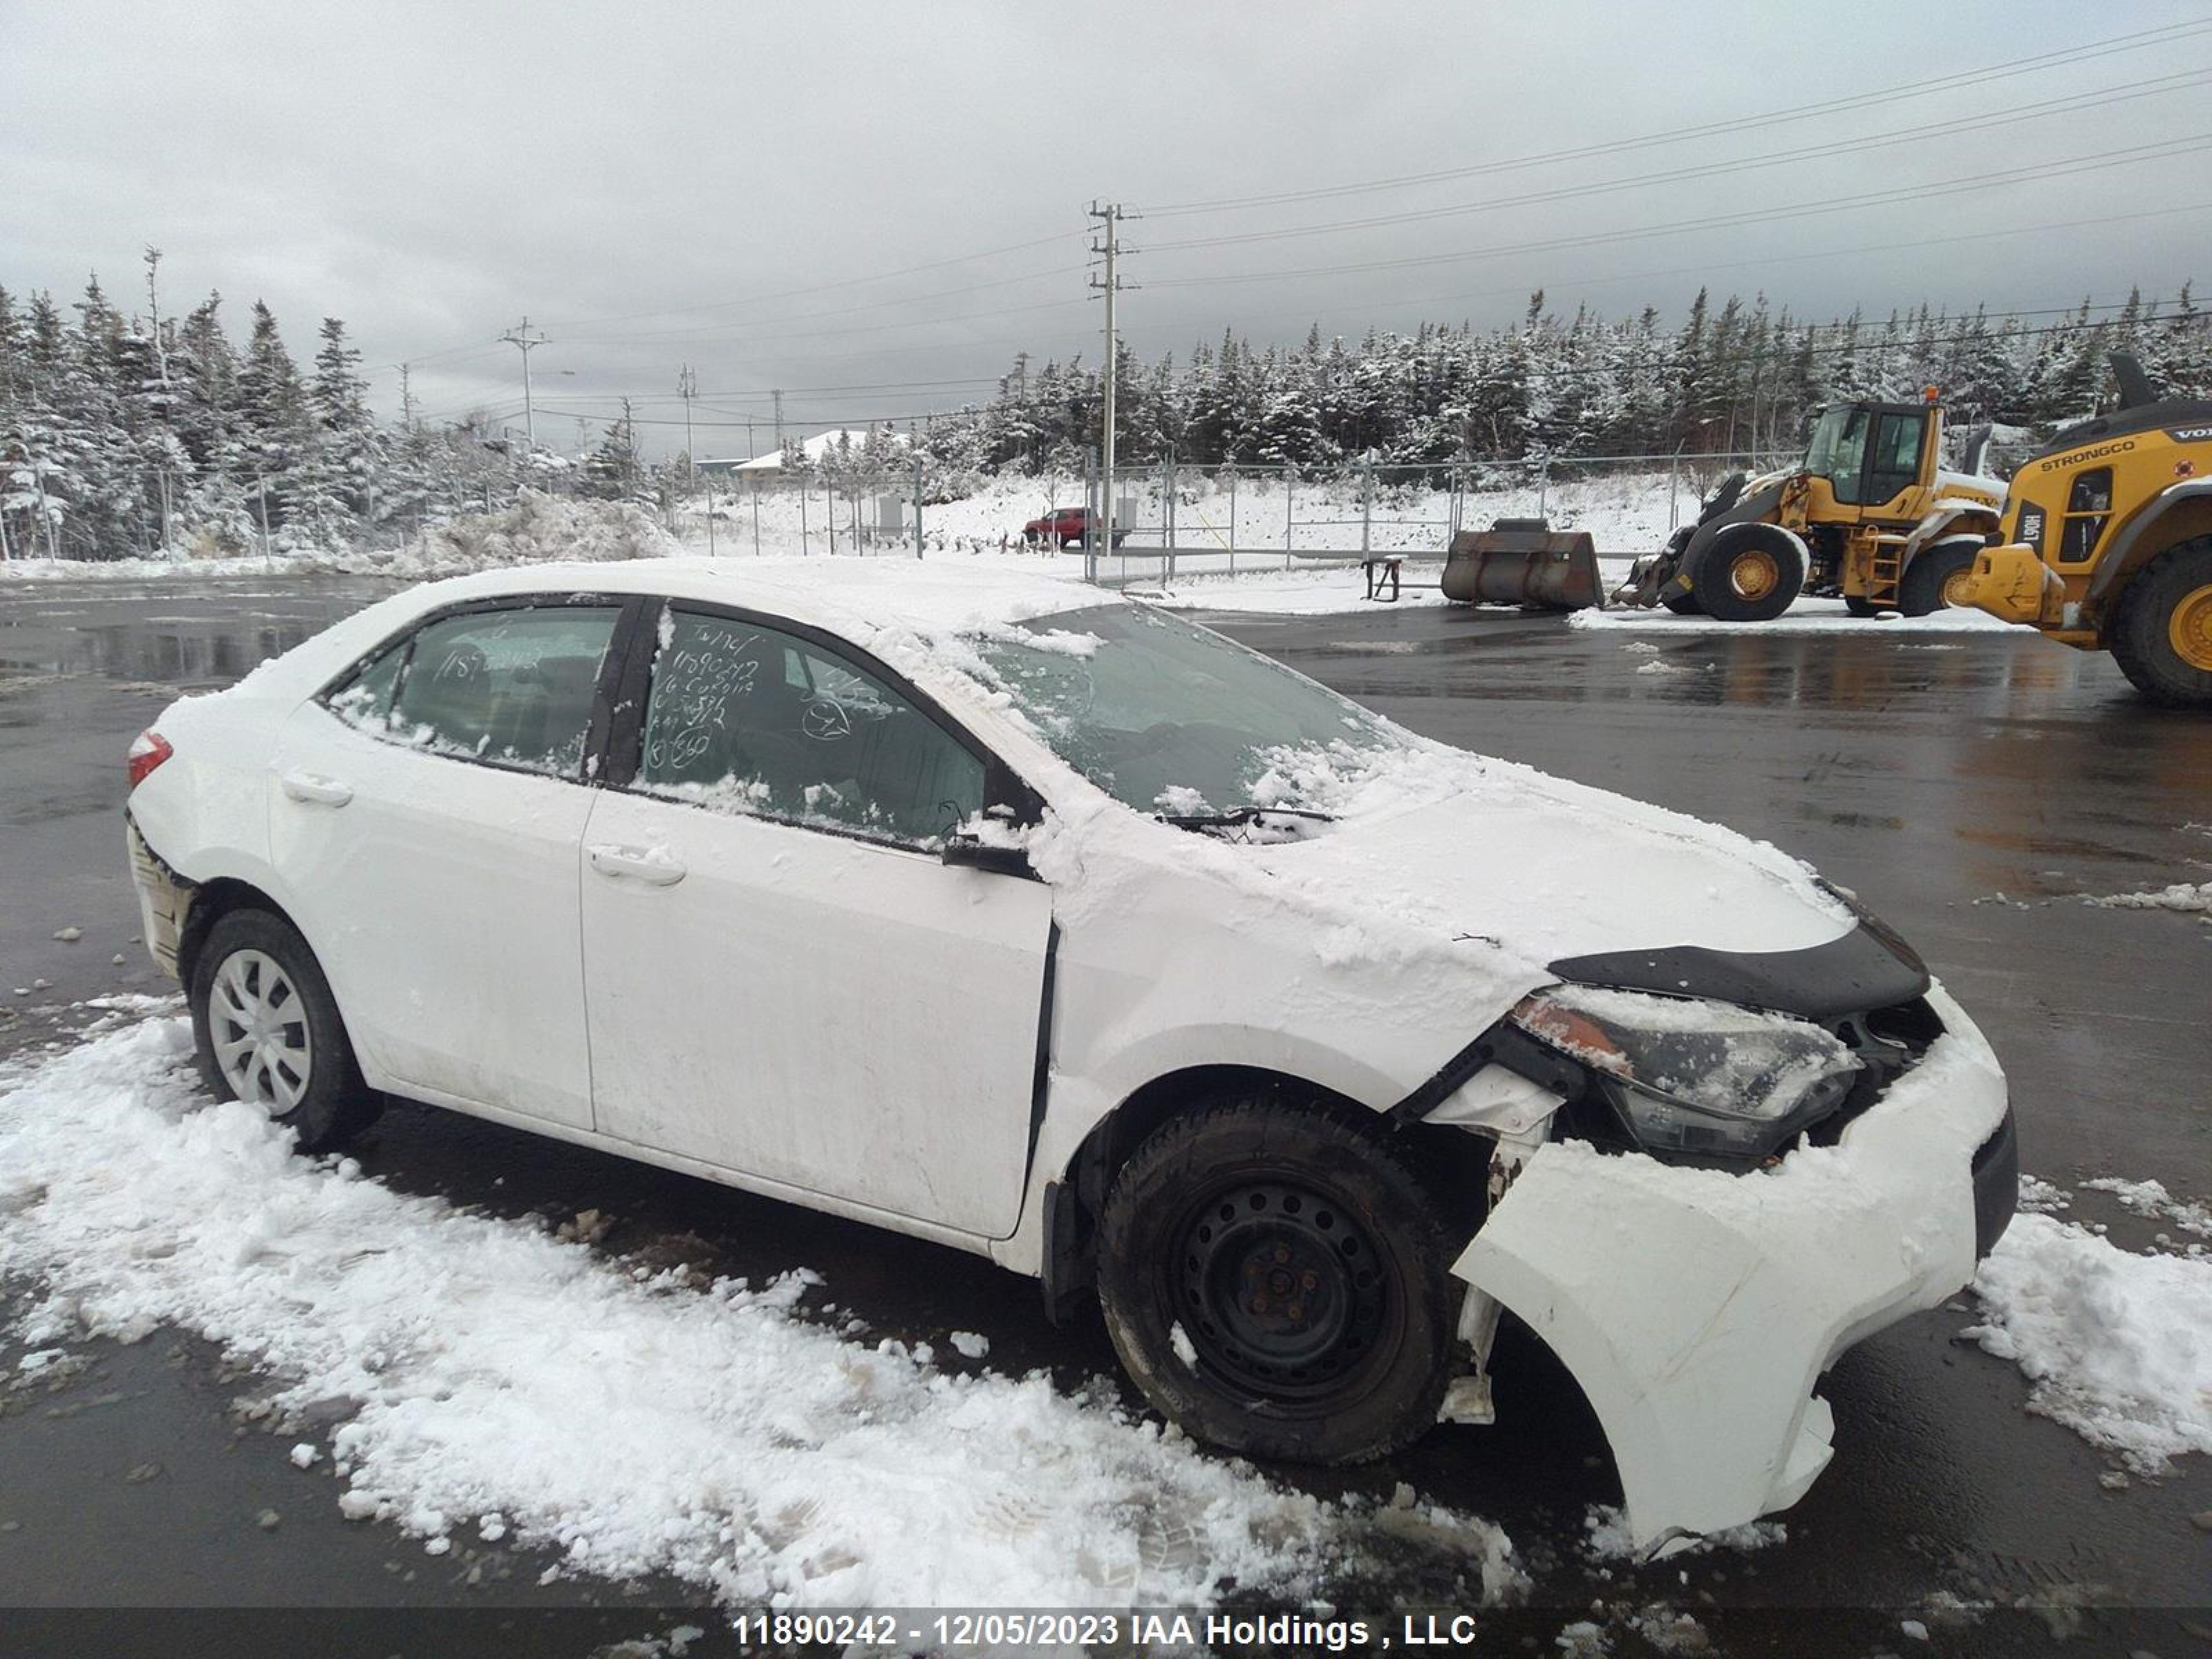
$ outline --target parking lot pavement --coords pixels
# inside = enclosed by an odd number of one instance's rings
[[[2212,847],[2212,722],[2146,710],[2109,664],[2026,635],[1929,638],[1693,636],[1647,641],[1516,615],[1437,609],[1221,623],[1237,635],[1427,734],[1723,822],[1807,857],[1901,928],[1983,1024],[2014,1079],[2024,1169],[2048,1178],[2150,1176],[2200,1199],[2212,1188],[2207,981],[2212,927],[2191,915],[2089,905],[2082,898],[2206,879]],[[2212,1537],[2191,1523],[2212,1501],[2201,1459],[2167,1479],[2108,1486],[2109,1463],[2066,1430],[2027,1413],[2019,1373],[1956,1339],[1965,1315],[1937,1310],[1881,1334],[1843,1358],[1826,1384],[1838,1424],[1837,1459],[1769,1549],[1641,1569],[1593,1562],[1583,1543],[1584,1511],[1616,1496],[1595,1423],[1556,1367],[1524,1337],[1501,1350],[1498,1427],[1443,1431],[1384,1465],[1336,1474],[1275,1471],[1318,1492],[1389,1494],[1396,1483],[1499,1522],[1519,1545],[1543,1607],[1670,1598],[1717,1629],[1792,1606],[1838,1609],[1790,1651],[1899,1650],[1897,1617],[1942,1596],[2045,1608],[2024,1626],[1990,1618],[1952,1632],[1944,1651],[2018,1652],[2076,1626],[2081,1650],[2189,1652],[2212,1573]],[[246,1385],[200,1343],[161,1335],[131,1348],[95,1344],[89,1369],[1,1415],[0,1603],[512,1603],[635,1600],[615,1586],[535,1583],[543,1559],[510,1550],[474,1578],[380,1527],[342,1524],[327,1477],[301,1474],[226,1409]],[[84,1022],[88,997],[164,988],[144,958],[119,842],[124,745],[176,691],[217,685],[383,591],[372,581],[274,579],[208,584],[53,585],[0,592],[0,1051],[46,1041]],[[681,1255],[706,1272],[753,1276],[805,1266],[875,1334],[939,1341],[953,1328],[985,1333],[998,1368],[1046,1367],[1071,1381],[1115,1370],[1097,1320],[1054,1331],[1028,1285],[974,1259],[495,1127],[411,1108],[388,1113],[358,1154],[376,1178],[504,1214],[611,1217],[602,1249]],[[1414,1559],[1368,1587],[1376,1605],[1438,1593],[1438,1565]],[[2124,1243],[2152,1225],[2081,1195]],[[1593,868],[1595,889],[1631,878]]]

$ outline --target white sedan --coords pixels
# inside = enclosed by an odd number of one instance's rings
[[[1491,1422],[1488,1358],[1502,1312],[1525,1320],[1574,1373],[1609,1435],[1637,1539],[1655,1547],[1794,1503],[1828,1460],[1833,1421],[1814,1385],[1849,1344],[1962,1287],[2012,1212],[2016,1164],[2003,1077],[1976,1029],[1903,943],[1796,860],[1711,825],[1421,739],[1255,653],[1172,615],[1060,581],[859,561],[531,567],[428,585],[372,606],[219,694],[174,703],[132,750],[128,838],[152,951],[187,988],[209,1087],[260,1105],[310,1152],[338,1146],[392,1095],[499,1121],[970,1250],[1040,1279],[1055,1318],[1095,1291],[1128,1372],[1161,1410],[1204,1439],[1249,1455],[1345,1462],[1381,1455],[1445,1421]]]

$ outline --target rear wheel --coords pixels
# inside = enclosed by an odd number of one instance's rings
[[[1794,538],[1775,526],[1749,525],[1726,532],[1698,556],[1692,570],[1692,594],[1704,613],[1723,621],[1765,621],[1780,616],[1798,596],[1804,580],[1804,559]]]
[[[1856,617],[1869,617],[1880,614],[1884,608],[1872,600],[1861,595],[1846,595],[1844,600],[1848,614]]]
[[[1195,1437],[1243,1454],[1334,1463],[1371,1460],[1413,1441],[1435,1423],[1445,1382],[1460,1293],[1447,1268],[1455,1252],[1429,1195],[1381,1132],[1346,1117],[1271,1097],[1229,1101],[1171,1121],[1141,1146],[1118,1176],[1106,1202],[1099,1248],[1099,1290],[1109,1331],[1126,1370],[1154,1405]]]
[[[1909,567],[1899,588],[1899,610],[1906,617],[1922,617],[1946,608],[1964,608],[1966,604],[1965,591],[1977,556],[1985,544],[1980,538],[1940,542],[1920,553]]]
[[[193,961],[189,994],[199,1070],[207,1087],[219,1099],[239,1099],[262,1110],[272,1121],[294,1130],[302,1152],[319,1152],[342,1146],[375,1119],[381,1103],[363,1084],[334,998],[311,950],[291,923],[267,911],[240,908],[216,921]]]
[[[2147,699],[2165,707],[2212,709],[2212,539],[2200,539],[2167,550],[2130,580],[2106,641],[2124,673]]]

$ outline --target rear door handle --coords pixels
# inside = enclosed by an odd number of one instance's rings
[[[290,772],[281,776],[280,785],[286,796],[295,800],[337,807],[343,806],[350,801],[354,793],[346,784],[322,775],[303,772]]]
[[[612,844],[599,844],[587,848],[592,869],[612,878],[635,878],[659,887],[680,883],[687,872],[684,864],[664,848],[648,848]]]

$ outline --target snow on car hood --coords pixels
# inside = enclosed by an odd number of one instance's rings
[[[1414,739],[1405,750],[1281,756],[1253,788],[1255,801],[1279,794],[1330,812],[1336,821],[1311,838],[1243,849],[1254,862],[1289,884],[1335,890],[1372,911],[1455,941],[1480,940],[1542,963],[1589,952],[1692,945],[1723,951],[1788,951],[1827,943],[1850,931],[1857,921],[1802,861],[1723,827],[1510,763]]]

